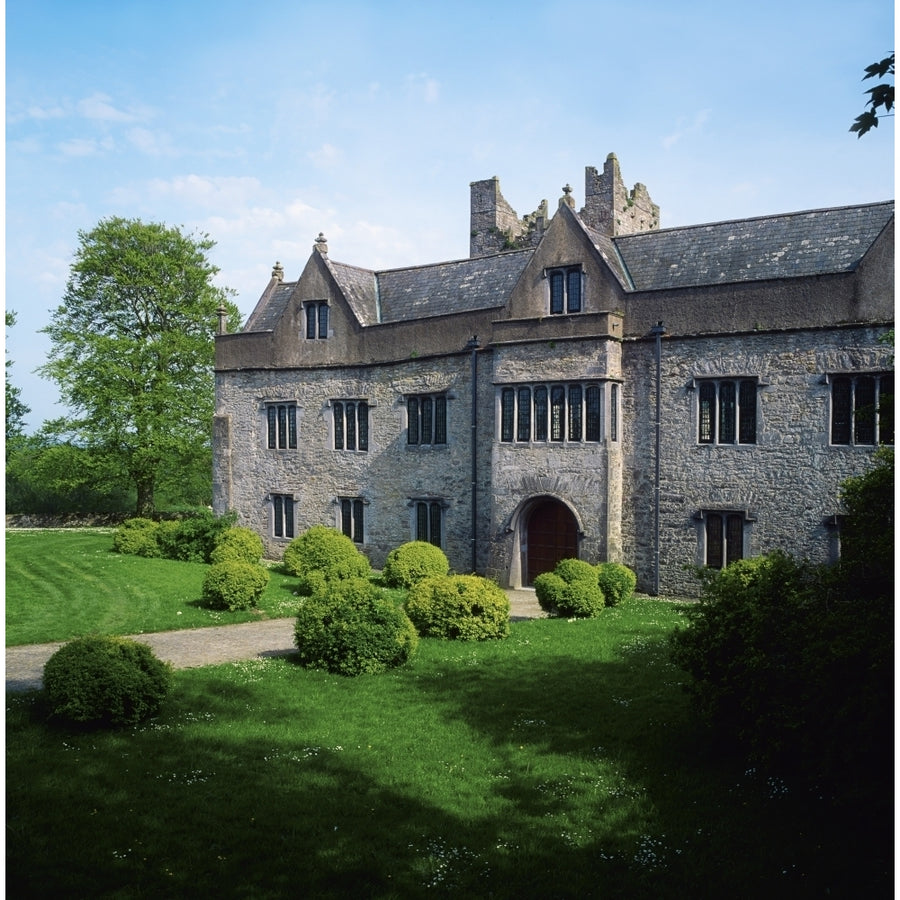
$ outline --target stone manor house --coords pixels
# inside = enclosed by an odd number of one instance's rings
[[[286,280],[280,263],[241,332],[217,335],[214,440],[214,507],[257,531],[275,559],[292,538],[316,523],[335,526],[351,537],[378,569],[391,549],[411,539],[428,540],[443,547],[455,571],[481,573],[512,587],[526,586],[564,557],[623,562],[637,571],[639,590],[673,595],[698,592],[691,565],[718,566],[777,548],[814,561],[835,560],[840,551],[840,484],[867,469],[878,444],[893,444],[892,418],[881,399],[893,394],[892,349],[882,338],[893,326],[894,202],[880,202],[665,229],[644,184],[626,190],[614,154],[600,171],[586,168],[584,207],[578,212],[568,184],[552,217],[546,201],[522,219],[503,199],[497,177],[471,183],[470,258],[379,272],[333,260],[321,233],[298,280]]]

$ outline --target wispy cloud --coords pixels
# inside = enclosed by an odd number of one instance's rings
[[[178,153],[172,144],[169,135],[163,132],[157,132],[144,128],[131,128],[126,135],[130,144],[143,153],[152,156],[177,156]]]
[[[420,73],[407,75],[407,88],[412,96],[429,104],[438,102],[440,94],[440,83],[426,73]]]
[[[676,122],[676,130],[662,139],[662,144],[665,149],[669,149],[684,138],[688,136],[702,131],[705,124],[710,119],[711,113],[711,109],[703,109],[694,114],[693,117],[680,117]]]
[[[318,168],[330,168],[339,164],[343,158],[343,152],[331,144],[325,143],[316,150],[311,151],[306,155]]]
[[[110,139],[99,140],[90,138],[74,138],[63,142],[58,145],[59,150],[64,156],[71,157],[93,157],[110,151],[114,149],[114,142]]]
[[[77,105],[78,113],[85,118],[92,120],[111,122],[132,122],[147,117],[147,111],[127,111],[120,109],[113,105],[112,98],[105,94],[97,92],[79,101]]]

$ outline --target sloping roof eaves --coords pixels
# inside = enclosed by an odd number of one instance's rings
[[[893,215],[893,201],[862,206],[825,209],[655,231],[613,238],[636,290],[654,290],[850,272],[855,268]]]
[[[376,274],[370,270],[326,259],[326,264],[334,279],[360,323],[364,326],[378,324],[378,304]]]
[[[475,258],[376,273],[378,297],[381,311],[380,322],[385,323],[422,319],[481,309],[495,308],[504,305],[532,255],[533,250],[507,252],[492,256]]]
[[[274,286],[270,293],[262,298],[243,327],[242,332],[269,332],[273,331],[281,319],[287,307],[298,282],[281,282]]]

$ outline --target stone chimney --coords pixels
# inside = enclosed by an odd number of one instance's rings
[[[513,249],[520,249],[535,245],[546,228],[548,219],[547,200],[543,201],[536,211],[519,219],[518,215],[501,194],[498,177],[470,183],[470,257],[475,258]]]
[[[630,234],[659,229],[660,208],[653,203],[645,185],[638,182],[630,193],[626,190],[615,154],[610,153],[606,160],[602,174],[598,174],[596,167],[585,167],[585,205],[580,214],[583,223],[610,236]]]

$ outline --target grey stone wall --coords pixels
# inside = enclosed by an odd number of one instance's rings
[[[661,594],[692,594],[699,584],[683,567],[702,564],[702,524],[694,515],[702,509],[746,510],[748,514],[746,550],[749,556],[779,549],[814,562],[827,562],[834,554],[835,533],[823,522],[839,512],[839,488],[846,478],[864,469],[875,448],[830,446],[830,387],[822,381],[826,373],[844,371],[882,371],[890,368],[889,350],[877,341],[882,329],[850,327],[803,332],[759,333],[716,337],[663,339],[661,359],[662,401],[661,433],[660,538]],[[624,469],[623,543],[625,561],[637,570],[640,586],[647,591],[653,582],[655,407],[655,343],[644,341],[625,344],[624,414],[626,457]],[[758,378],[757,441],[754,445],[708,445],[698,443],[698,390],[690,388],[694,378],[741,376]]]
[[[377,568],[391,549],[412,538],[410,499],[424,496],[445,499],[445,550],[458,571],[469,571],[471,550],[471,354],[459,354],[442,358],[375,367],[270,371],[252,370],[219,374],[217,397],[217,513],[232,508],[238,511],[240,522],[262,535],[268,556],[279,559],[288,540],[273,537],[270,493],[293,494],[297,504],[297,534],[315,524],[340,525],[337,497],[365,498],[366,539],[363,549]],[[405,395],[448,392],[448,441],[446,446],[407,445]],[[333,399],[366,399],[370,407],[368,452],[333,450]],[[298,450],[269,450],[266,446],[265,402],[281,400],[297,403]],[[481,508],[490,516],[486,487],[490,480],[488,452],[481,466]],[[230,483],[225,477],[224,459],[230,459]],[[492,426],[487,418],[480,425],[485,432]],[[478,551],[486,558],[487,549],[482,541]]]

